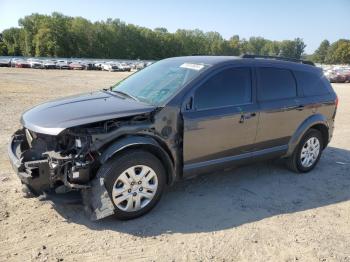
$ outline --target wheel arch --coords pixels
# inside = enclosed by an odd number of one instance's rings
[[[292,136],[289,142],[288,146],[288,150],[285,156],[287,157],[291,155],[299,143],[302,138],[309,129],[315,129],[321,132],[324,142],[323,147],[324,149],[327,145],[329,141],[329,125],[327,120],[326,117],[320,114],[314,114],[302,122]]]
[[[316,124],[310,127],[310,129],[314,129],[318,130],[322,134],[323,142],[323,150],[328,145],[329,137],[329,132],[328,127],[324,124],[319,124],[321,123],[317,124]]]
[[[166,181],[168,185],[172,184],[176,179],[176,175],[174,170],[174,161],[171,157],[171,154],[164,148],[161,145],[157,140],[149,136],[134,135],[130,136],[127,136],[119,139],[111,143],[101,154],[99,159],[101,164],[102,164],[109,160],[109,159],[117,154],[133,149],[141,149],[146,150],[150,152],[160,159],[163,164],[166,170],[167,176]]]

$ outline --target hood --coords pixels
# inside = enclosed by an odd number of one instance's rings
[[[21,122],[23,126],[35,132],[52,135],[56,135],[63,131],[64,129],[76,126],[112,119],[136,115],[153,111],[157,107],[127,98],[120,97],[109,92],[104,92],[97,92],[79,95],[56,100],[39,105],[27,111],[22,115]]]

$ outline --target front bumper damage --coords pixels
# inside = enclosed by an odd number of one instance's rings
[[[105,187],[104,181],[104,177],[97,175],[90,183],[90,187],[81,191],[85,212],[87,213],[91,220],[98,220],[114,214],[114,206]]]
[[[53,190],[57,193],[63,193],[73,190],[79,190],[82,194],[84,206],[91,219],[96,220],[114,214],[115,208],[105,186],[105,178],[100,167],[112,156],[127,146],[144,146],[151,147],[155,154],[157,153],[167,169],[167,182],[169,186],[182,176],[182,137],[178,135],[182,129],[182,123],[179,117],[179,108],[169,107],[155,110],[150,113],[139,114],[120,118],[74,126],[60,130],[45,130],[27,122],[23,124],[24,128],[17,131],[13,136],[8,147],[8,154],[12,165],[22,183],[27,186],[36,194]]]
[[[106,189],[104,185],[104,178],[99,176],[93,177],[92,164],[85,161],[85,162],[70,155],[63,156],[56,152],[48,151],[44,151],[38,154],[36,148],[31,147],[26,129],[19,129],[12,137],[8,147],[8,155],[13,168],[20,180],[34,195],[39,195],[45,192],[55,191],[57,193],[64,193],[73,190],[79,190],[83,198],[84,209],[92,220],[100,219],[114,214],[114,207]]]
[[[12,137],[10,142],[8,146],[8,155],[12,166],[17,175],[23,184],[27,185],[33,192],[33,193],[37,194],[41,191],[48,189],[50,184],[49,180],[49,176],[50,170],[48,160],[37,160],[29,161],[24,163],[22,155],[23,152],[21,148],[24,138],[24,134],[18,130]]]

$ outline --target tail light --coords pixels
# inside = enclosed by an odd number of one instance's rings
[[[337,95],[336,97],[335,103],[336,109],[338,106],[339,100]]]

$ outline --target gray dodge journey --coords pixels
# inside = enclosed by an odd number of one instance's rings
[[[25,112],[21,118],[22,128],[14,133],[8,148],[10,160],[24,187],[25,196],[33,196],[50,192],[63,193],[75,190],[81,191],[86,208],[94,220],[113,215],[120,219],[130,219],[143,215],[152,209],[160,199],[166,185],[171,185],[178,180],[204,173],[254,161],[275,158],[284,158],[288,168],[298,173],[308,172],[315,167],[332,136],[338,98],[320,68],[315,67],[311,62],[275,57],[244,55],[240,57],[210,56],[177,57],[159,61],[132,75],[113,86],[103,90],[48,102],[37,106]]]

